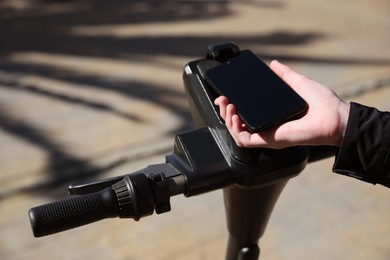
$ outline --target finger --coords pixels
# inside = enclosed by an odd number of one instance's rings
[[[214,100],[214,104],[219,106],[221,102],[224,102],[222,101],[226,98],[224,96],[220,96],[218,97]]]
[[[242,121],[240,117],[236,114],[235,113],[232,117],[232,125],[230,131],[237,145],[241,147],[246,147],[248,148],[253,147],[257,147],[266,144],[264,140],[257,134],[253,134],[248,131],[246,126]]]
[[[270,64],[270,68],[281,78],[285,80],[286,77],[293,72],[294,72],[291,68],[284,64],[276,60],[272,60]]]
[[[225,123],[227,127],[231,132],[233,124],[233,123],[232,119],[235,114],[236,114],[236,110],[234,106],[235,105],[229,104],[228,104],[226,108],[226,114]]]
[[[247,131],[246,132],[246,128],[241,119],[237,114],[236,114],[232,116],[232,127],[230,131],[232,136],[236,143],[239,147],[248,147],[242,142],[245,141],[248,137],[246,136],[251,134]]]
[[[263,133],[263,137],[270,146],[273,146],[270,148],[278,148],[276,149],[288,147],[294,145],[294,146],[299,145],[305,145],[308,137],[307,132],[307,128],[303,118],[301,122],[295,121],[288,122],[268,131]]]
[[[273,60],[270,64],[270,68],[284,81],[293,89],[298,93],[302,93],[302,87],[306,86],[308,82],[310,79],[296,72],[291,68],[288,66],[283,64],[276,60]]]
[[[278,132],[278,128],[274,128],[258,133],[256,133],[252,134],[246,131],[247,132],[243,131],[239,134],[238,140],[239,138],[239,142],[243,144],[243,146],[250,148],[251,147],[258,147],[278,149],[284,148],[288,146],[288,140],[286,140],[282,130],[282,132]]]
[[[226,108],[228,104],[228,99],[226,97],[222,96],[218,97],[215,101],[215,103],[218,107],[219,105],[219,110],[220,110],[219,112],[221,117],[225,120],[226,120]]]
[[[216,105],[224,104],[228,104],[229,102],[227,98],[228,97],[222,96],[220,96],[216,98],[214,102]]]
[[[232,129],[231,129],[233,134],[237,135],[241,132],[243,131],[243,123],[239,116],[235,114],[235,115],[232,116]]]

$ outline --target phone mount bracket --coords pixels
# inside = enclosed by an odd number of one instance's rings
[[[224,62],[236,56],[240,53],[240,49],[239,48],[235,43],[231,41],[226,41],[228,42],[224,42],[213,44],[214,45],[209,45],[207,49],[207,56],[206,54],[207,59],[214,60],[221,62]]]

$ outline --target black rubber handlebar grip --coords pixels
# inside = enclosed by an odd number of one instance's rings
[[[110,188],[108,188],[99,192],[77,196],[75,196],[62,200],[39,206],[32,208],[28,212],[34,236],[36,237],[40,237],[60,232],[94,222],[107,218],[118,217],[118,204],[115,192]]]

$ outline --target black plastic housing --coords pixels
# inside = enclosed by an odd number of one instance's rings
[[[187,195],[192,195],[218,186],[212,180],[218,180],[219,185],[223,184],[226,217],[229,237],[226,255],[227,260],[239,259],[252,260],[257,259],[260,253],[257,243],[264,232],[274,206],[279,196],[289,179],[299,174],[306,166],[308,159],[308,149],[304,147],[296,147],[280,150],[253,148],[241,148],[236,145],[219,115],[218,107],[214,105],[214,101],[218,96],[207,83],[204,77],[205,72],[209,69],[240,54],[238,46],[231,42],[214,44],[208,47],[206,58],[190,62],[185,66],[183,78],[190,108],[196,126],[202,128],[195,133],[191,132],[188,137],[175,142],[175,153],[166,159],[184,171],[187,178]],[[192,154],[201,154],[207,149],[211,152],[194,160]],[[208,144],[202,146],[201,140]]]

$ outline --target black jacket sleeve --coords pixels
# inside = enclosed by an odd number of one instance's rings
[[[343,142],[336,156],[336,159],[332,170],[337,173],[357,178],[370,183],[374,184],[378,183],[390,188],[390,112],[382,112],[374,108],[365,106],[355,103],[351,103],[349,118]]]

